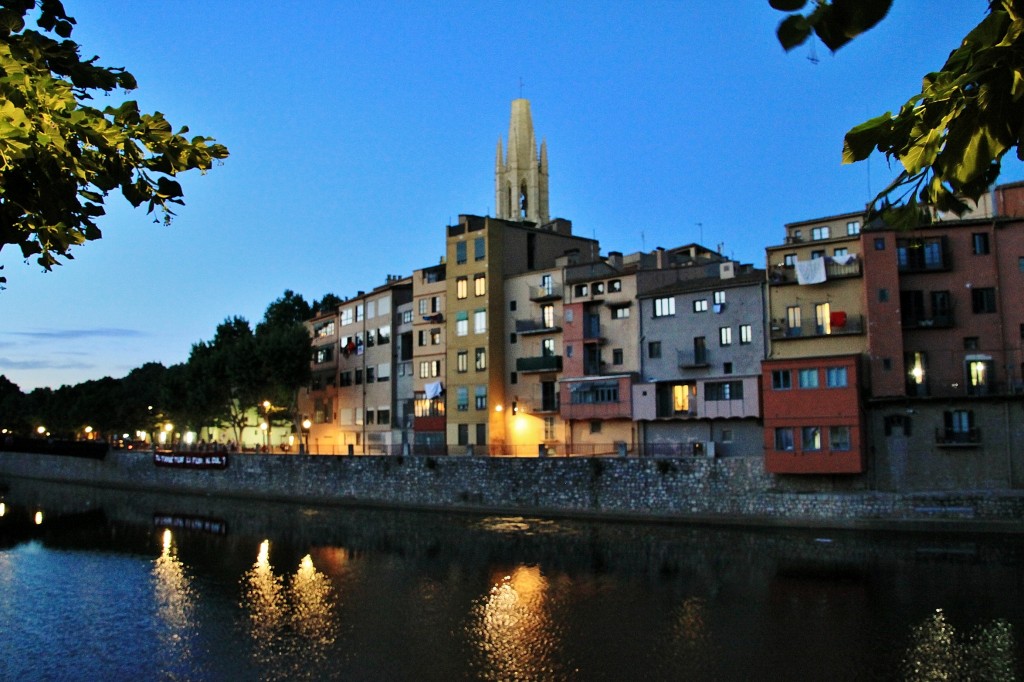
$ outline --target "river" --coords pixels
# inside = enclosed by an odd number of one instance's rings
[[[0,680],[931,680],[1020,679],[1024,666],[1024,535],[894,534],[600,522],[311,506],[130,492],[10,479],[0,482]]]

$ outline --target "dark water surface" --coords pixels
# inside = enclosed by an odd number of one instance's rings
[[[314,507],[114,491],[17,480],[0,481],[0,680],[324,680],[1014,680],[1024,672],[1024,536],[994,536],[848,533],[612,523]]]

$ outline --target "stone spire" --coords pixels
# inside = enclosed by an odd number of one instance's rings
[[[507,152],[503,154],[502,141],[499,137],[496,166],[496,214],[498,218],[515,221],[526,221],[541,225],[549,223],[548,194],[548,167],[546,142],[542,142],[539,154],[532,123],[529,101],[521,98],[512,101]]]

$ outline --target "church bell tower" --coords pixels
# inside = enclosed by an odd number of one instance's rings
[[[548,166],[546,142],[542,141],[539,152],[534,134],[529,101],[521,98],[512,101],[507,150],[503,149],[502,140],[498,140],[495,177],[496,191],[496,216],[501,219],[520,222],[530,222],[539,226],[549,222],[548,191]]]

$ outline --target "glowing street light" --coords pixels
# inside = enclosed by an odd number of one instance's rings
[[[302,420],[301,425],[303,429],[305,448],[304,454],[309,454],[309,434],[311,427],[312,423],[310,419],[307,417]]]

